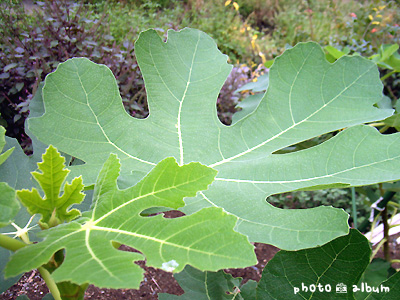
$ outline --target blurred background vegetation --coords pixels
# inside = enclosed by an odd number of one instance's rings
[[[240,101],[250,95],[253,91],[234,92],[249,81],[254,81],[268,70],[271,60],[297,43],[312,40],[323,46],[330,46],[347,54],[357,54],[368,57],[378,53],[384,44],[399,44],[400,34],[400,10],[398,1],[366,0],[362,1],[340,0],[173,0],[148,1],[144,0],[119,1],[105,0],[68,1],[64,0],[42,1],[25,1],[5,0],[0,2],[0,109],[1,113],[0,122],[7,130],[7,135],[18,139],[28,154],[31,150],[29,138],[24,131],[24,122],[29,112],[29,103],[42,80],[62,62],[71,57],[87,57],[95,62],[107,65],[116,76],[125,108],[133,117],[144,118],[148,113],[145,88],[134,54],[134,43],[141,31],[153,28],[165,39],[168,29],[178,30],[187,27],[198,28],[213,37],[222,53],[228,55],[228,60],[234,67],[219,95],[217,106],[220,120],[229,125]],[[321,205],[333,205],[351,211],[351,196],[348,190],[333,189],[329,191],[298,192],[272,197],[268,200],[279,207],[302,208]],[[380,70],[385,78],[385,93],[389,95],[392,106],[395,106],[399,93],[400,80],[396,72],[384,68]],[[359,223],[367,217],[371,201],[360,193],[357,198]]]

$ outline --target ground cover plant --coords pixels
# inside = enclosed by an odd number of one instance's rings
[[[276,59],[268,75],[268,89],[255,109],[227,127],[218,120],[215,103],[219,92],[232,67],[211,38],[201,31],[186,29],[178,32],[169,30],[167,43],[153,30],[143,31],[135,45],[136,56],[146,84],[150,114],[146,119],[135,119],[128,115],[123,107],[116,80],[108,68],[83,58],[74,58],[59,65],[56,71],[48,76],[31,102],[27,130],[34,142],[34,155],[28,158],[11,138],[1,139],[2,156],[0,170],[3,214],[1,221],[2,226],[12,222],[18,229],[15,240],[2,233],[1,246],[14,252],[5,268],[6,277],[15,276],[38,267],[55,299],[71,296],[80,299],[89,282],[101,287],[138,288],[143,272],[132,262],[145,257],[148,265],[179,273],[176,277],[186,292],[181,299],[193,297],[193,293],[231,299],[320,299],[325,296],[342,298],[334,289],[339,282],[349,288],[348,298],[395,299],[399,293],[399,273],[381,278],[383,292],[368,291],[361,298],[355,289],[370,260],[370,247],[367,240],[356,229],[349,232],[348,215],[342,210],[327,206],[303,210],[284,210],[273,207],[266,199],[269,195],[298,190],[359,186],[400,180],[399,134],[382,135],[374,127],[361,124],[389,118],[394,109],[376,104],[382,100],[382,85],[376,63],[358,56],[343,56],[333,63],[328,62],[321,47],[314,43],[300,43]],[[253,246],[248,242],[259,242],[277,246],[283,250],[265,267],[261,281],[243,284],[220,270],[255,265]],[[289,146],[340,129],[339,134],[313,147],[290,153],[279,152]],[[172,209],[180,209],[186,216],[168,220],[158,213]],[[141,253],[127,253],[116,249],[122,244],[132,246]],[[33,219],[44,230],[39,235],[28,229]],[[3,250],[2,263],[8,262],[8,252]],[[16,196],[25,207],[19,211]],[[13,231],[9,224],[1,232]],[[77,209],[69,206],[83,202]],[[166,300],[174,296],[160,295]],[[214,278],[211,286],[207,278]]]

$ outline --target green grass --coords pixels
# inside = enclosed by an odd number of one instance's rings
[[[333,45],[340,48],[346,46],[353,50],[369,54],[375,51],[383,43],[398,43],[400,34],[398,25],[400,21],[400,10],[394,1],[384,1],[368,0],[364,1],[312,0],[305,1],[291,0],[284,0],[280,1],[270,0],[261,1],[255,0],[236,0],[240,10],[235,9],[232,2],[226,6],[224,0],[182,1],[173,0],[155,1],[142,1],[136,0],[123,3],[116,1],[91,1],[97,3],[89,4],[87,8],[97,12],[91,16],[96,19],[103,11],[108,14],[108,20],[104,25],[115,39],[116,43],[122,43],[127,40],[134,41],[140,32],[149,28],[156,28],[162,36],[170,28],[177,30],[189,27],[200,29],[213,37],[216,41],[221,51],[230,57],[231,62],[236,63],[240,62],[249,64],[262,62],[262,57],[271,58],[282,53],[287,46],[293,46],[299,42],[313,40],[323,45]]]

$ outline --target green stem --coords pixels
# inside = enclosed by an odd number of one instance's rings
[[[382,122],[378,122],[374,123],[368,123],[369,126],[378,127],[378,126],[382,126],[386,125]]]
[[[385,126],[380,129],[379,130],[380,133],[383,133],[391,127],[387,125]]]
[[[60,293],[56,284],[50,273],[43,267],[39,267],[37,270],[39,271],[49,290],[55,300],[62,300]]]
[[[0,237],[0,246],[4,248],[15,252],[16,251],[28,245],[19,240],[1,234]]]
[[[49,228],[55,227],[55,226],[59,225],[59,221],[56,216],[56,209],[54,209],[51,216],[49,221],[48,224]]]
[[[383,81],[387,79],[389,77],[395,73],[397,72],[394,70],[390,72],[381,77],[381,81]]]
[[[379,250],[386,241],[384,237],[378,244],[377,246],[371,255],[370,261],[371,263],[373,259]]]
[[[357,221],[357,210],[356,205],[355,192],[355,188],[353,187],[351,187],[352,201],[352,207],[353,221],[354,227],[356,230],[358,226]]]

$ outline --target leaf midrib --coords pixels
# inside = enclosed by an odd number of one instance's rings
[[[150,46],[148,52],[153,64],[154,68],[157,73],[159,78],[167,90],[175,100],[179,102],[178,114],[177,119],[176,127],[177,131],[179,148],[179,165],[184,165],[184,152],[182,135],[181,124],[181,116],[183,103],[186,97],[187,92],[191,82],[192,72],[195,58],[198,50],[198,46],[200,42],[200,32],[198,32],[197,40],[194,52],[193,52],[191,64],[189,68],[189,73],[184,92],[180,100],[170,89],[164,80],[160,72],[157,67],[157,65],[154,59],[151,50]],[[178,48],[177,50],[178,54],[179,52]]]
[[[211,255],[223,258],[230,259],[238,259],[236,258],[232,258],[232,256],[222,255],[224,254],[218,254],[213,252],[209,252],[181,245],[175,243],[169,242],[166,240],[160,239],[150,236],[124,230],[111,228],[107,227],[97,226],[95,225],[91,227],[86,229],[81,229],[88,231],[95,230],[107,232],[111,232],[119,234],[131,236],[152,241],[161,244],[160,248],[164,245],[168,245],[173,247],[180,248],[185,250],[199,253],[209,255]],[[223,245],[227,247],[228,244]],[[244,261],[246,261],[245,258]]]
[[[189,74],[185,90],[179,105],[178,115],[177,122],[177,127],[179,143],[180,155],[180,163],[181,167],[184,163],[183,143],[182,139],[181,124],[181,113],[184,100],[185,100],[188,89],[191,82],[192,73],[194,62],[195,57],[198,50],[198,46],[200,41],[200,32],[198,32],[198,36],[194,52],[193,53],[192,59],[190,67]]]
[[[342,173],[350,172],[354,170],[369,167],[378,164],[384,163],[388,161],[396,160],[396,159],[400,158],[400,155],[393,157],[382,160],[368,164],[363,165],[350,168],[333,173],[321,176],[313,177],[302,179],[295,180],[281,181],[275,180],[277,181],[271,181],[251,180],[241,179],[219,178],[215,178],[215,181],[219,181],[232,182],[240,183],[263,184],[283,184],[301,182],[311,181],[320,179],[325,178],[333,177]]]
[[[209,167],[214,168],[218,166],[229,162],[235,159],[243,156],[263,146],[276,139],[285,133],[293,129],[297,126],[300,125],[321,111],[329,105],[344,93],[358,81],[362,77],[370,71],[374,67],[371,63],[371,67],[357,77],[352,83],[347,86],[339,93],[334,97],[311,114],[302,120],[298,122],[293,124],[286,129],[266,140],[253,147],[246,150],[230,157],[226,158],[214,163],[209,165]],[[268,89],[266,93],[268,93]],[[243,125],[243,123],[240,124]]]

